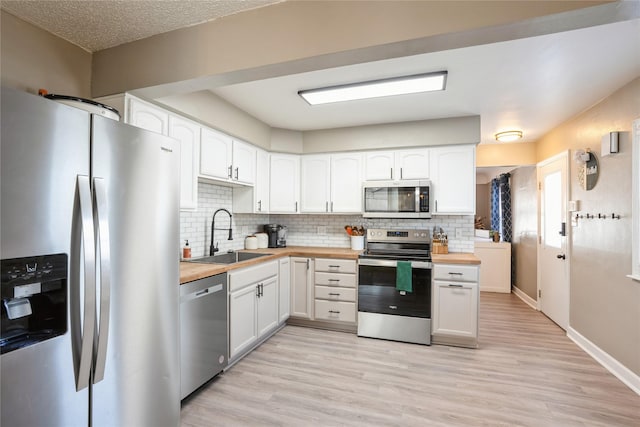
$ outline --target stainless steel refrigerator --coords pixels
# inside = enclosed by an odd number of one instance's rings
[[[1,426],[179,426],[180,403],[179,342],[179,144],[174,140],[21,91],[1,88],[1,215],[0,219],[2,274]]]

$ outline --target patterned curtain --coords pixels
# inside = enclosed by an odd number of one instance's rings
[[[497,177],[491,181],[491,230],[500,230],[500,202],[499,181]]]
[[[511,205],[510,174],[503,174],[498,178],[499,182],[501,219],[501,240],[505,242],[512,242],[512,218]]]

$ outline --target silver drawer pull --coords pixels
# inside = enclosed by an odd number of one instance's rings
[[[332,268],[340,268],[340,265],[330,265],[327,267]]]
[[[460,284],[448,284],[449,287],[457,287],[461,288],[464,286]]]
[[[329,282],[338,282],[341,280],[339,279],[328,279]]]
[[[463,274],[464,273],[456,272],[450,272],[447,274],[452,275],[457,275],[462,276]]]
[[[329,313],[332,314],[340,314],[340,311],[329,310]]]
[[[340,296],[340,293],[330,293],[327,295],[332,296]]]
[[[395,305],[390,305],[389,308],[393,310],[397,310],[397,306]]]

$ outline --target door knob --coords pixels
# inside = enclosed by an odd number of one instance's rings
[[[561,259],[565,260],[566,258],[565,254],[560,254],[556,256],[558,258],[556,259]]]

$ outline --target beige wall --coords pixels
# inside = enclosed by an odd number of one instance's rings
[[[161,98],[155,101],[191,117],[204,124],[246,141],[267,149],[270,149],[271,130],[269,126],[247,113],[231,104],[209,91],[201,91],[183,95],[177,95]]]
[[[476,167],[482,167],[516,166],[521,165],[531,165],[536,163],[536,144],[532,142],[530,143],[522,143],[482,144],[478,145],[476,153]]]
[[[640,376],[640,284],[626,277],[631,271],[631,219],[632,151],[630,133],[632,121],[640,116],[640,79],[639,77],[592,108],[549,133],[538,144],[538,159],[542,160],[567,149],[590,148],[597,154],[600,164],[600,177],[594,189],[586,192],[579,186],[576,162],[571,161],[570,183],[571,199],[580,201],[582,213],[603,214],[617,213],[623,217],[619,220],[579,220],[579,225],[571,230],[570,326],[635,373]],[[620,153],[602,158],[600,154],[600,137],[611,131],[621,131]]]
[[[39,88],[43,88],[53,93],[78,96],[87,98],[91,97],[90,85],[91,73],[91,54],[84,50],[51,34],[13,16],[1,10],[1,38],[1,53],[0,70],[2,85],[11,87],[37,94]]]
[[[304,132],[304,153],[310,153],[353,150],[366,150],[382,148],[456,144],[477,144],[480,139],[480,116],[475,116],[466,117],[406,122],[342,128]]]
[[[97,52],[93,59],[93,95],[97,97],[153,86],[189,81],[181,90],[189,92],[204,84],[222,85],[338,66],[447,49],[534,35],[562,26],[565,30],[568,20],[556,20],[539,27],[529,26],[523,29],[506,28],[501,32],[490,30],[481,34],[470,33],[475,30],[604,3],[600,1],[518,1],[516,7],[497,1],[366,1],[290,1],[229,16],[207,23],[167,33]],[[467,31],[452,38],[432,38],[437,35]],[[146,97],[157,98],[157,93],[146,93]]]
[[[537,192],[536,166],[526,166],[518,168],[511,172],[512,217],[513,223],[512,253],[515,279],[515,285],[533,300],[537,299]]]

